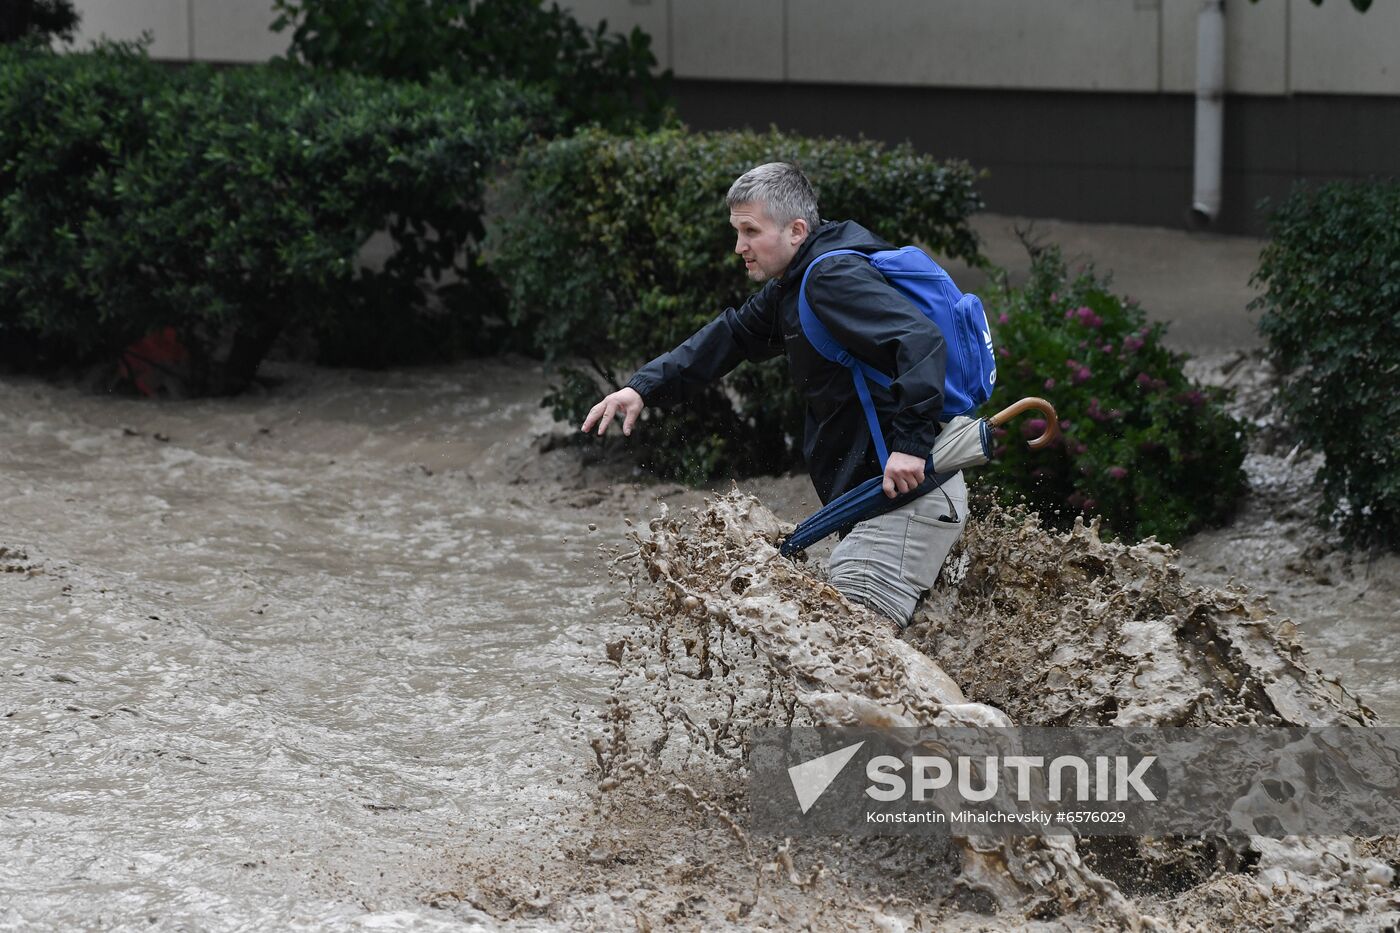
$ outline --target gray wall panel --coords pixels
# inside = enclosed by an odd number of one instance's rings
[[[1400,95],[1400,2],[1375,2],[1367,13],[1361,15],[1346,2],[1328,2],[1317,8],[1305,0],[1290,0],[1290,89],[1297,92]]]
[[[791,131],[822,135],[864,135],[892,142],[910,140],[918,150],[943,158],[963,158],[990,174],[979,186],[992,211],[1067,219],[1179,226],[1186,222],[1191,192],[1194,102],[1190,94],[1159,95],[969,90],[679,80],[676,87],[682,117],[695,129],[778,126]],[[1285,195],[1296,180],[1400,175],[1400,101],[1366,96],[1299,95],[1292,97],[1230,96],[1226,100],[1224,198],[1218,227],[1222,232],[1261,233],[1264,219],[1255,209],[1260,197]]]
[[[194,59],[229,62],[259,62],[284,54],[291,41],[291,29],[276,34],[269,28],[275,16],[270,0],[246,0],[232,4],[224,0],[192,0],[194,46],[191,53]]]
[[[745,80],[781,81],[784,77],[783,30],[785,0],[707,0],[696,2],[672,2],[671,10],[674,45],[673,66],[676,76]]]
[[[136,40],[144,31],[151,32],[154,41],[150,47],[150,55],[163,59],[186,60],[190,58],[188,0],[76,0],[74,5],[81,17],[76,42],[82,48],[100,37],[122,40]]]
[[[1400,98],[1377,98],[1364,101],[1364,105],[1358,105],[1355,136],[1350,140],[1354,148],[1355,169],[1358,174],[1367,175],[1397,174],[1397,155],[1400,151]]]
[[[788,69],[791,80],[807,81],[1003,88],[1157,90],[1159,14],[1152,5],[1113,0],[953,0],[865,0],[857,6],[845,0],[788,0]]]

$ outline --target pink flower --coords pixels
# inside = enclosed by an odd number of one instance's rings
[[[1144,341],[1140,338],[1136,336],[1130,335],[1123,340],[1122,345],[1122,349],[1124,353],[1133,353],[1140,349],[1144,346]]]
[[[1044,383],[1044,388],[1047,390],[1053,390],[1056,384],[1056,380],[1052,377],[1046,379]]]
[[[1128,471],[1124,468],[1120,466],[1112,466],[1107,469],[1107,474],[1112,478],[1116,480],[1123,480],[1127,475]]]
[[[1085,511],[1092,511],[1096,508],[1097,504],[1096,500],[1092,498],[1085,498],[1083,506]]]
[[[1022,428],[1022,435],[1027,438],[1032,438],[1040,436],[1046,430],[1046,420],[1039,418],[1032,418],[1023,423]]]
[[[1107,353],[1112,353],[1114,348],[1113,343],[1104,343],[1101,348],[1102,352]]]
[[[1203,393],[1194,390],[1177,395],[1177,400],[1194,408],[1199,407],[1204,403],[1205,397]]]
[[[998,323],[1003,325],[1009,323],[1009,315],[1004,312],[999,315],[998,319]]]
[[[1076,310],[1075,314],[1081,325],[1091,328],[1097,328],[1101,326],[1103,322],[1101,317],[1094,313],[1093,310],[1086,306],[1082,306]]]
[[[1072,381],[1076,384],[1081,384],[1089,380],[1092,376],[1091,370],[1086,366],[1080,366],[1078,370],[1073,374]]]
[[[1009,349],[1004,346],[999,348],[998,349],[998,353],[1001,357],[1009,359],[1011,355]]]
[[[1138,386],[1144,389],[1148,389],[1152,387],[1153,379],[1145,372],[1140,372],[1135,379]]]
[[[1053,291],[1049,297],[1050,303],[1057,303],[1059,299],[1058,293]]]
[[[1080,456],[1087,452],[1087,445],[1082,442],[1076,442],[1072,451],[1075,456]]]

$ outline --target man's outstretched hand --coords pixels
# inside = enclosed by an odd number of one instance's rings
[[[905,453],[893,452],[889,456],[884,474],[883,489],[885,495],[890,498],[913,490],[924,481],[926,460]]]
[[[637,391],[628,386],[607,396],[590,410],[582,426],[582,431],[587,434],[596,424],[598,428],[597,432],[599,436],[603,435],[615,416],[619,414],[623,415],[623,433],[628,436],[646,404]]]

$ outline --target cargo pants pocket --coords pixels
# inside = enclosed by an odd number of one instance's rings
[[[927,514],[910,514],[906,529],[900,577],[921,593],[932,586],[948,554],[963,532],[966,520],[966,501],[953,500],[954,510],[949,509],[941,494],[936,490],[924,498],[939,500],[939,517]],[[955,513],[957,521],[950,520]]]

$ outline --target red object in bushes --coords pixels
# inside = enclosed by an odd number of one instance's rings
[[[118,365],[119,376],[129,380],[146,397],[155,397],[173,382],[183,383],[189,353],[179,340],[173,327],[167,326],[161,330],[153,332],[128,346],[122,353]]]

